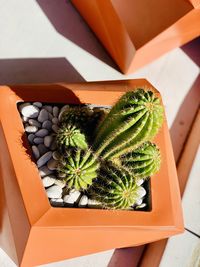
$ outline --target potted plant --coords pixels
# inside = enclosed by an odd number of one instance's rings
[[[117,247],[123,247],[142,244],[167,237],[182,231],[183,226],[179,191],[170,139],[165,119],[162,123],[163,112],[160,95],[153,86],[145,80],[133,80],[129,81],[102,82],[75,84],[45,85],[1,87],[0,93],[1,139],[1,152],[0,156],[2,185],[4,201],[2,216],[2,236],[7,237],[1,239],[1,245],[15,261],[24,266],[32,266],[96,252]],[[48,151],[39,157],[34,146],[38,148],[41,140],[37,139],[30,147],[30,135],[34,128],[34,120],[43,125],[46,112],[40,112],[56,106],[63,110],[60,119],[55,108],[51,120],[56,123],[60,120],[59,127],[52,126],[56,140],[57,151],[54,155],[57,160],[52,160],[52,152]],[[147,118],[148,111],[143,110],[139,104],[137,111],[138,118],[129,115],[133,112],[128,98],[133,94],[141,94],[140,104],[146,93],[148,110],[152,108],[151,99],[158,101],[156,116]],[[150,176],[155,173],[146,186],[148,198],[146,200],[147,205],[144,210],[136,201],[144,190],[143,186],[132,179],[133,173],[137,180]],[[49,169],[56,172],[59,177],[58,181],[52,176],[44,181],[48,174],[41,176],[45,171],[44,154],[49,155]],[[71,207],[69,199],[75,190],[83,195],[81,203]],[[57,195],[52,199],[52,188],[56,186],[64,188],[60,194],[65,198],[65,205],[55,200],[63,198]],[[84,115],[82,104],[92,106],[91,116]],[[138,134],[137,139],[129,130],[133,127]],[[37,129],[37,138],[45,132]],[[78,105],[81,110],[81,117],[74,105]],[[104,110],[106,106],[114,106],[110,111]],[[144,164],[138,163],[138,154],[142,159]],[[152,118],[157,123],[152,128]],[[76,110],[75,115],[71,116],[71,110]],[[12,247],[8,245],[8,241],[14,243]],[[148,158],[143,154],[148,150]],[[70,105],[63,109],[62,104]],[[86,197],[92,201],[86,203]],[[24,117],[22,122],[20,112]],[[89,126],[81,128],[83,124]],[[141,131],[143,125],[145,130]]]
[[[111,55],[123,73],[130,73],[144,66],[170,50],[174,48],[182,45],[199,36],[200,20],[200,0],[177,0],[171,1],[165,0],[161,1],[157,0],[151,1],[113,0],[104,1],[100,0],[96,0],[92,1],[88,0],[83,1],[79,0],[73,0],[72,2]]]

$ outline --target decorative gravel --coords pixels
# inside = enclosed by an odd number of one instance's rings
[[[94,200],[90,199],[86,192],[80,192],[74,189],[69,190],[62,178],[58,176],[56,169],[58,161],[58,155],[55,138],[63,112],[70,106],[68,105],[45,104],[40,102],[35,102],[33,103],[23,103],[18,106],[19,110],[24,126],[25,131],[39,172],[42,182],[51,205],[55,207],[62,207],[93,208],[102,208],[101,203]],[[145,186],[146,182],[140,178],[137,185],[143,185],[140,196],[132,210],[147,210],[147,193],[145,187],[148,191],[148,186]],[[88,105],[92,112],[99,112],[99,110],[105,110],[105,108],[97,107],[90,105]]]

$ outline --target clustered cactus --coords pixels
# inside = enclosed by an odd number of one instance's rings
[[[161,163],[161,157],[159,149],[156,145],[150,142],[158,132],[163,122],[163,109],[160,100],[152,90],[144,89],[138,89],[124,94],[100,122],[98,126],[93,124],[99,116],[95,116],[85,108],[77,107],[71,107],[63,113],[61,120],[61,127],[57,134],[57,143],[62,155],[58,167],[59,176],[65,180],[68,188],[74,188],[80,190],[87,190],[91,198],[101,202],[103,208],[114,209],[129,209],[137,200],[140,197],[141,187],[137,185],[137,179],[145,179],[154,174],[159,170]]]

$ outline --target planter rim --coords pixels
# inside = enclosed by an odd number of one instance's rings
[[[30,155],[26,153],[27,141],[24,137],[24,127],[17,108],[17,103],[22,101],[29,102],[39,101],[41,102],[75,104],[81,103],[111,105],[125,92],[137,87],[148,87],[159,95],[159,93],[150,83],[143,79],[135,79],[137,80],[118,81],[65,84],[45,85],[34,85],[4,86],[0,87],[0,108],[1,130],[3,130],[5,141],[13,166],[13,170],[17,181],[18,189],[23,200],[24,205],[30,224],[36,227],[58,227],[56,226],[75,228],[89,227],[108,228],[118,228],[125,227],[139,229],[153,229],[159,226],[164,231],[182,231],[182,217],[179,191],[175,167],[169,135],[167,125],[165,120],[162,128],[155,139],[155,143],[159,145],[163,159],[160,172],[151,178],[151,187],[152,211],[136,211],[87,209],[83,208],[66,208],[51,207],[42,184],[37,168],[34,162],[30,159]]]

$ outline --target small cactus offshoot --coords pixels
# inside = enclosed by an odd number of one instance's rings
[[[68,150],[68,151],[65,155],[60,158],[59,163],[57,168],[58,174],[59,177],[63,177],[61,178],[66,181],[66,186],[69,188],[74,188],[77,190],[85,189],[92,184],[93,179],[97,178],[99,167],[99,163],[96,156],[92,152],[91,150],[86,151],[79,149],[74,149],[72,150]]]
[[[140,198],[141,191],[141,187],[136,184],[131,174],[125,169],[117,167],[109,163],[102,166],[99,174],[97,179],[93,183],[89,190],[89,193],[92,199],[94,199],[100,202],[104,208],[111,209],[129,209],[133,205],[134,205],[138,198]]]
[[[69,147],[75,147],[83,149],[87,149],[88,147],[88,146],[85,135],[80,131],[80,129],[73,125],[65,123],[62,123],[61,127],[60,127],[56,136],[56,141],[59,148],[60,146],[61,150],[65,150]]]
[[[99,156],[100,155],[103,159],[111,160],[129,152],[136,148],[146,141],[150,141],[156,134],[160,128],[162,124],[163,120],[163,108],[161,104],[159,99],[154,92],[147,90],[142,89],[138,89],[132,92],[128,92],[119,99],[119,100],[113,107],[109,113],[102,122],[97,129],[93,145],[93,148]]]
[[[88,108],[79,106],[76,106],[72,107],[68,107],[63,113],[61,117],[61,122],[69,123],[76,126],[85,128],[87,124],[90,120],[91,114],[92,116],[92,111]]]
[[[62,114],[61,119],[60,117],[60,122],[73,125],[77,127],[81,130],[81,132],[87,135],[87,141],[91,141],[93,137],[93,131],[97,126],[100,120],[101,121],[103,117],[104,119],[106,112],[107,114],[107,109],[100,108],[94,108],[95,112],[92,111],[92,109],[84,106],[76,106],[72,107],[68,107]]]
[[[150,142],[146,142],[139,147],[133,151],[127,154],[123,155],[120,159],[121,165],[128,169],[136,179],[137,178],[143,179],[153,175],[160,169],[161,161],[161,157],[160,152],[157,146],[154,144]]]

